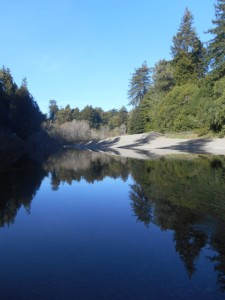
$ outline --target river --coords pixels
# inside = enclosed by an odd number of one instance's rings
[[[138,160],[87,151],[79,151],[68,149],[51,156],[43,163],[36,163],[26,158],[22,159],[9,169],[0,172],[0,263],[0,291],[1,299],[42,299],[79,299],[83,300],[120,299],[138,300],[157,299],[225,299],[225,156],[190,155],[170,156],[149,160]]]

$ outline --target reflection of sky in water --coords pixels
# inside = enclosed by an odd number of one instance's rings
[[[190,279],[178,254],[175,249],[172,230],[161,231],[159,227],[151,223],[148,229],[143,223],[139,222],[131,209],[131,201],[129,197],[130,185],[135,183],[130,175],[127,181],[107,177],[103,180],[89,184],[83,179],[79,182],[73,181],[71,185],[67,183],[60,184],[58,191],[52,191],[50,183],[50,176],[45,178],[31,205],[31,211],[29,215],[22,207],[17,215],[14,225],[0,229],[0,291],[3,299],[136,299],[223,299],[224,294],[217,292],[216,275],[213,270],[213,264],[208,261],[207,256],[212,256],[213,252],[206,245],[196,263],[196,271]]]

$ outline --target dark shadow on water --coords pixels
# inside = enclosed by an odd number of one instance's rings
[[[46,174],[42,168],[40,164],[30,159],[26,156],[23,156],[14,164],[8,169],[0,171],[0,227],[3,227],[5,225],[9,225],[14,223],[17,213],[21,206],[25,208],[27,212],[30,212],[31,203],[36,193],[40,187],[42,181]]]

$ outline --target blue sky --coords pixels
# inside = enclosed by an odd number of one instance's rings
[[[128,103],[127,94],[130,79],[134,69],[141,66],[145,59],[151,68],[160,59],[170,59],[170,50],[173,35],[175,35],[186,7],[190,9],[194,16],[194,25],[201,40],[205,42],[209,40],[209,36],[203,33],[211,28],[214,17],[214,7],[215,1],[209,0],[81,0],[0,0],[1,14],[1,29],[0,66],[4,65],[10,69],[15,81],[19,85],[24,77],[27,78],[29,90],[44,113],[48,112],[48,100],[53,99],[57,100],[59,106],[63,107],[68,104],[73,108],[77,106],[82,109],[86,105],[98,106],[106,110],[113,108],[119,108]]]

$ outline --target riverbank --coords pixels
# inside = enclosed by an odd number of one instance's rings
[[[7,130],[0,129],[0,171],[11,166],[23,156],[27,156],[31,159],[35,161],[40,162],[44,161],[50,154],[55,152],[58,150],[59,146],[56,141],[49,137],[48,135],[44,130],[40,130],[36,132],[27,139],[23,140],[14,133]]]
[[[126,135],[110,138],[100,141],[93,141],[86,143],[75,144],[75,148],[80,149],[84,149],[94,151],[100,151],[112,154],[142,159],[151,158],[173,154],[204,154],[221,155],[225,155],[225,138],[219,139],[213,139],[195,138],[191,139],[171,138],[165,136],[159,133],[154,132],[152,133],[147,133],[130,135]]]

